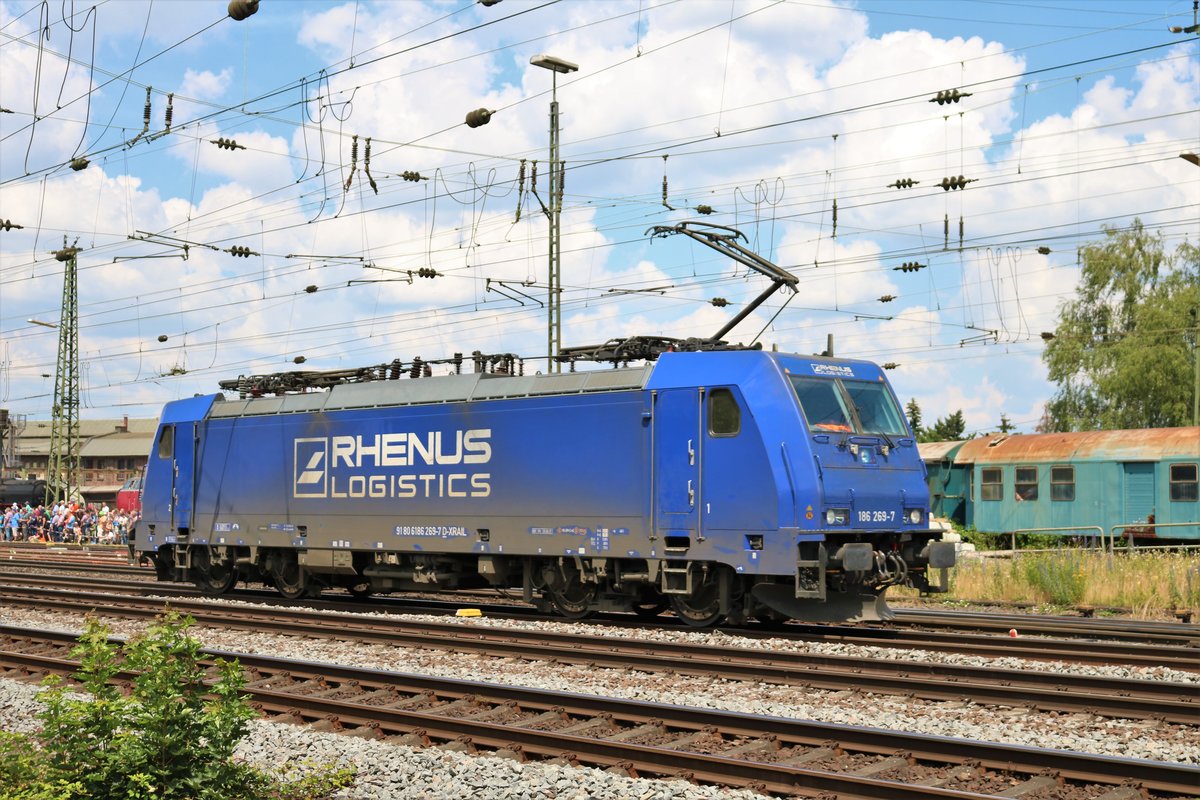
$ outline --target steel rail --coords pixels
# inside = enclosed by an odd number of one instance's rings
[[[1188,671],[1200,670],[1200,647],[1184,645],[1156,645],[1019,637],[941,632],[927,632],[871,627],[790,624],[768,627],[718,628],[725,633],[748,638],[781,638],[809,642],[821,642],[895,648],[932,650],[990,657],[1008,657],[1095,664],[1120,664],[1139,667],[1166,667]],[[434,615],[450,615],[467,605],[480,609],[487,616],[499,619],[566,622],[524,606],[405,598],[365,602],[329,598],[304,601],[304,606],[358,612],[366,611],[399,614],[423,613]],[[205,597],[197,588],[184,584],[165,584],[152,581],[123,581],[75,576],[52,576],[24,573],[8,573],[0,563],[0,581],[19,581],[18,589],[26,586],[101,587],[106,591],[123,591],[146,595],[181,597]],[[599,628],[634,628],[695,630],[672,622],[670,618],[641,621],[630,615],[610,615],[584,623]],[[236,589],[222,598],[285,607],[296,606],[269,589]]]
[[[628,733],[649,726],[664,729],[676,744],[718,738],[725,743],[758,742],[769,752],[791,747],[843,751],[951,766],[977,764],[986,769],[1030,775],[1052,771],[1064,780],[1109,786],[1135,779],[1148,790],[1165,794],[1191,794],[1200,780],[1200,768],[1188,765],[1102,756],[875,729],[680,707],[374,670],[323,663],[314,663],[209,649],[208,656],[237,660],[249,673],[248,692],[276,713],[298,708],[303,721],[325,721],[330,728],[343,724],[391,727],[430,739],[503,750],[520,744],[523,752],[606,767],[630,762],[638,772],[676,776],[681,769],[691,771],[693,778],[734,786],[751,786],[785,794],[801,789],[837,792],[841,797],[906,800],[918,798],[977,798],[994,796],[809,769],[779,762],[739,759],[682,748],[630,744]],[[52,641],[69,648],[76,640],[68,634],[19,631],[23,636],[0,646],[2,659],[31,672],[63,669],[63,659],[51,655],[13,651],[16,644]],[[464,715],[466,708],[485,702],[542,718],[569,720],[571,729],[538,730],[530,725],[496,723]],[[382,690],[392,693],[392,703],[381,706],[365,703]],[[404,708],[422,702],[446,703],[445,710]],[[585,728],[608,738],[579,735]],[[763,747],[737,747],[746,755]]]
[[[221,627],[322,638],[347,639],[388,645],[438,649],[524,659],[717,677],[724,679],[769,682],[835,691],[851,690],[941,700],[966,701],[1115,717],[1152,718],[1179,724],[1193,724],[1200,716],[1197,686],[1191,684],[1071,675],[1021,670],[854,657],[560,633],[448,623],[388,620],[384,623],[349,614],[312,611],[291,607],[267,610],[194,601],[128,597],[115,602],[109,596],[10,589],[4,593],[8,603],[151,619],[168,606],[190,615],[198,622]]]

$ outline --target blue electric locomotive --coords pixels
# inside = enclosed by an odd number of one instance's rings
[[[710,352],[669,352],[642,367],[530,376],[482,372],[403,380],[395,370],[324,382],[319,390],[229,400],[220,394],[175,401],[165,407],[145,477],[143,515],[130,540],[131,557],[152,561],[162,580],[192,581],[210,593],[224,593],[240,579],[271,583],[288,598],[313,596],[330,587],[365,594],[492,587],[521,592],[524,599],[577,619],[599,610],[627,610],[649,615],[670,608],[694,626],[759,617],[833,620],[886,618],[885,589],[894,584],[941,592],[955,551],[928,527],[929,496],[918,448],[882,371],[868,362],[747,350]]]

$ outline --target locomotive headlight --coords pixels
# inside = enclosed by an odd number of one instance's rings
[[[910,509],[905,512],[906,521],[910,524],[921,524],[923,513],[921,509]]]
[[[825,520],[828,525],[833,526],[847,525],[849,518],[849,511],[846,509],[828,509],[825,513]]]

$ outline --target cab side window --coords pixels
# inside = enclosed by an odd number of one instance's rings
[[[727,389],[714,389],[709,392],[708,403],[709,433],[713,436],[736,436],[740,431],[740,408],[731,390]]]
[[[160,430],[157,452],[158,457],[164,459],[173,457],[173,434],[174,430],[173,426],[166,425]]]

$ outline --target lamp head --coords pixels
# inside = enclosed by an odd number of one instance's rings
[[[579,69],[579,65],[547,54],[539,54],[532,57],[530,60],[531,65],[537,66],[562,74],[574,72]]]

